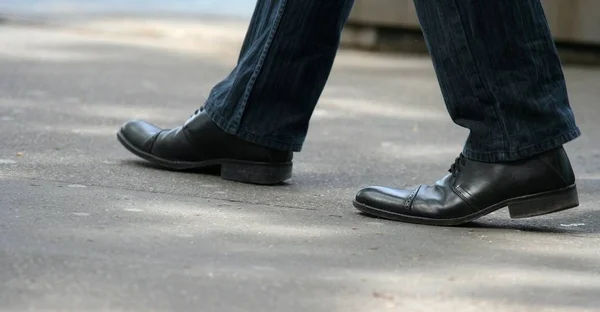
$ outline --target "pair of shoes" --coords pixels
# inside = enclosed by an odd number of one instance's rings
[[[523,218],[537,216],[572,208],[579,205],[574,173],[565,150],[561,147],[527,159],[504,163],[487,163],[470,160],[462,155],[458,157],[446,176],[432,185],[422,185],[412,189],[397,189],[385,187],[369,187],[362,190],[356,195],[354,206],[363,213],[387,219],[419,224],[450,226],[467,223],[502,208],[508,207],[511,218]],[[275,150],[244,141],[221,130],[201,108],[193,114],[183,126],[168,130],[164,130],[144,121],[136,120],[125,123],[117,134],[119,141],[132,153],[155,164],[174,170],[197,169],[219,167],[222,178],[240,182],[258,184],[278,184],[290,178],[292,173],[292,152]]]

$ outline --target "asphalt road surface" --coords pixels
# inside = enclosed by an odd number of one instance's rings
[[[400,187],[431,182],[444,175],[458,153],[467,133],[448,119],[430,61],[423,57],[384,55],[342,51],[313,119],[304,151],[296,155],[294,178],[283,186],[263,187],[227,182],[213,176],[158,170],[138,160],[122,148],[114,136],[120,125],[131,118],[144,118],[165,127],[181,124],[206,99],[211,87],[229,72],[235,59],[235,48],[198,49],[162,44],[157,39],[103,36],[56,29],[0,25],[0,260],[0,311],[257,311],[596,311],[600,305],[600,145],[599,68],[566,68],[572,103],[584,136],[567,146],[577,174],[582,207],[557,214],[525,220],[510,220],[503,210],[463,227],[449,228],[410,225],[365,217],[354,210],[350,200],[361,187],[374,184]]]

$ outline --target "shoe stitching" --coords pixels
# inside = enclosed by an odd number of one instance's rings
[[[458,189],[454,184],[455,181],[451,181],[453,182],[450,184],[450,188],[453,192],[456,195],[465,203],[471,208],[471,210],[475,212],[479,211],[472,206],[467,199],[467,194],[469,198],[473,198],[475,196],[471,195],[468,191],[462,189]]]
[[[420,190],[422,186],[423,185],[420,185],[412,191],[406,199],[404,203],[404,206],[407,207],[409,212],[411,212],[412,208],[412,205],[417,194]]]
[[[153,148],[157,140],[161,133],[162,133],[165,131],[164,129],[160,131],[147,140],[144,145],[148,145],[149,143],[148,153],[152,154]]]

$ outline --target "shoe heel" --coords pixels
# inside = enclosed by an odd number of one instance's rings
[[[233,162],[231,163],[224,163],[221,167],[221,177],[224,179],[238,182],[254,184],[269,185],[278,184],[292,177],[292,163],[275,164],[265,163],[239,162]]]
[[[567,188],[549,193],[542,194],[510,204],[508,206],[510,217],[515,219],[522,218],[533,217],[560,211],[572,208],[579,206],[579,202],[577,189],[575,185],[574,185]]]

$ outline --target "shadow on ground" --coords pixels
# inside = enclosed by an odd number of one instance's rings
[[[126,119],[143,118],[167,127],[181,124],[204,100],[210,89],[231,68],[206,56],[161,49],[137,42],[127,43],[39,29],[1,28],[0,71],[11,74],[0,78],[0,229],[0,263],[8,264],[0,271],[0,306],[9,309],[84,309],[190,310],[201,306],[207,310],[296,311],[367,311],[459,308],[464,311],[553,309],[588,310],[596,308],[600,286],[597,192],[600,188],[598,113],[596,102],[598,71],[567,68],[573,103],[585,136],[567,146],[580,179],[581,207],[564,213],[525,220],[509,220],[504,210],[476,222],[459,228],[421,227],[364,217],[351,208],[351,199],[360,187],[373,184],[401,187],[433,181],[443,175],[459,152],[466,133],[448,120],[429,60],[399,57],[382,59],[365,53],[342,52],[313,119],[304,151],[296,156],[294,178],[283,186],[261,187],[223,181],[218,176],[157,170],[122,149],[114,135]]]
[[[215,307],[256,310],[268,308],[293,311],[298,308],[325,311],[373,311],[391,306],[400,310],[424,305],[432,307],[467,305],[471,304],[520,309],[534,306],[538,309],[563,307],[571,309],[590,309],[596,306],[600,282],[600,253],[589,245],[589,237],[579,237],[580,229],[558,230],[548,227],[530,231],[527,225],[503,227],[492,221],[457,228],[425,227],[394,223],[352,214],[332,216],[321,210],[308,210],[230,202],[192,197],[55,183],[1,180],[6,197],[1,202],[4,209],[0,214],[4,231],[0,256],[9,265],[0,275],[7,283],[3,284],[4,305],[45,307],[61,297],[68,308],[81,308],[103,298],[111,306],[162,309],[182,309],[200,304],[208,308]],[[55,285],[45,296],[32,297],[41,285]],[[224,292],[237,299],[222,302]],[[17,196],[26,190],[30,197]],[[127,293],[129,297],[120,297],[118,293]]]

